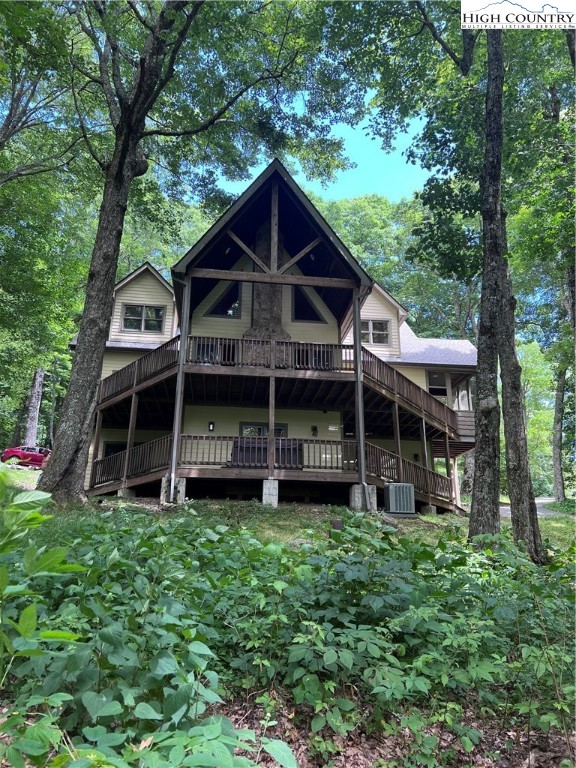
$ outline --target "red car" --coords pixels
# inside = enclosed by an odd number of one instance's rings
[[[9,448],[5,449],[0,458],[0,461],[5,462],[9,460],[14,460],[16,464],[40,468],[44,457],[43,451],[50,450],[42,447],[32,447],[18,446],[20,447]]]

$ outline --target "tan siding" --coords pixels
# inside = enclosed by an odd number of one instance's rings
[[[148,351],[122,350],[108,349],[105,353],[103,363],[101,378],[104,378],[126,366],[143,356]]]
[[[167,341],[175,335],[175,320],[173,295],[161,282],[148,271],[144,271],[125,286],[116,292],[112,319],[109,337],[110,341],[139,342],[153,342],[159,345]],[[163,333],[126,332],[122,330],[122,307],[126,304],[141,304],[166,307]]]
[[[366,320],[389,320],[389,345],[374,345],[364,344],[364,346],[375,354],[386,358],[400,355],[400,345],[398,319],[398,310],[387,298],[373,291],[366,300],[361,310],[361,319]],[[349,344],[353,344],[353,331],[351,327],[343,343]]]
[[[426,369],[408,366],[401,366],[393,364],[393,367],[399,372],[422,388],[427,389]]]
[[[268,423],[268,410],[256,408],[198,406],[185,406],[183,430],[185,434],[203,435],[210,434],[222,436],[238,436],[240,422]],[[318,438],[323,439],[337,440],[341,439],[340,416],[339,412],[328,412],[305,410],[290,410],[276,409],[276,424],[288,424],[288,437],[303,438],[312,438],[311,425],[318,426]],[[208,424],[212,420],[215,425],[214,432],[208,433]]]
[[[314,289],[308,288],[303,289],[311,303],[319,314],[327,322],[300,322],[292,320],[292,308],[293,304],[292,291],[292,286],[284,286],[282,304],[282,326],[290,336],[292,341],[304,342],[330,343],[335,344],[339,343],[339,329],[335,318]]]

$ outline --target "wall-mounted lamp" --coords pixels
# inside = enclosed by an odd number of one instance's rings
[[[413,457],[415,463],[419,463],[420,459],[420,457],[419,453],[415,453],[414,452]]]
[[[311,428],[311,433],[313,437],[317,437],[318,435],[318,428],[316,425],[312,425]]]
[[[213,432],[215,429],[215,422],[211,421],[208,424],[208,430],[209,432]]]

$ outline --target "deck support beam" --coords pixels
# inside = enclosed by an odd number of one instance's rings
[[[447,433],[445,433],[444,438],[445,463],[446,467],[446,474],[450,481],[451,489],[450,496],[450,500],[454,501],[455,496],[454,489],[454,485],[452,477],[452,464],[450,456],[450,450],[449,437]]]
[[[392,421],[394,445],[394,452],[397,456],[397,476],[399,484],[403,482],[403,466],[401,458],[401,443],[400,432],[399,409],[398,402],[393,402],[392,407]]]
[[[276,380],[274,376],[271,376],[269,380],[269,403],[268,426],[267,454],[269,478],[272,478],[274,474],[275,464],[275,400]]]
[[[99,459],[102,423],[103,417],[103,410],[98,410],[96,414],[96,423],[95,428],[91,470],[90,477],[90,487],[93,487],[95,478],[94,475],[94,468],[95,462]]]
[[[358,445],[358,454],[357,459],[360,484],[364,487],[364,508],[367,512],[370,507],[370,501],[368,488],[366,480],[366,449],[364,415],[362,351],[361,338],[360,290],[354,287],[353,296],[353,332],[354,354],[355,386],[355,421],[356,437]]]
[[[182,427],[185,367],[186,362],[190,319],[191,291],[191,278],[187,276],[185,280],[182,310],[182,315],[180,319],[180,337],[174,411],[172,451],[170,473],[169,501],[173,502],[175,493],[176,475],[180,453]]]
[[[421,451],[422,465],[427,468],[429,468],[429,461],[428,448],[426,434],[426,422],[423,417],[420,422],[420,429]]]
[[[131,403],[129,423],[125,459],[124,458],[123,475],[123,482],[125,483],[127,479],[131,452],[134,446],[134,437],[137,417],[138,403],[138,394],[133,392],[131,399]]]

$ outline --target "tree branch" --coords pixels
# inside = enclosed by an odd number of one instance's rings
[[[260,76],[248,84],[244,86],[231,97],[209,118],[194,128],[181,130],[159,129],[145,130],[142,134],[143,137],[152,136],[177,137],[192,136],[199,134],[220,121],[220,118],[246,93],[260,83],[272,80],[277,80],[282,77],[285,71],[293,62],[296,57],[295,53],[290,62],[283,67],[280,73],[274,73]]]
[[[442,37],[438,31],[435,25],[429,17],[426,11],[423,3],[418,0],[415,4],[418,9],[424,24],[429,30],[432,36],[452,60],[463,75],[466,76],[469,72],[471,68],[473,60],[473,53],[477,37],[472,30],[462,30],[463,53],[461,57],[454,51]]]

